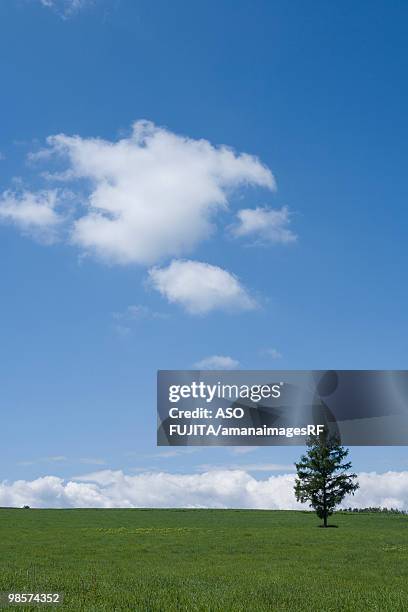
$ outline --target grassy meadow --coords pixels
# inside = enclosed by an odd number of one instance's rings
[[[112,611],[130,610],[148,612],[181,610],[192,611],[333,611],[395,612],[408,610],[408,516],[369,514],[337,514],[330,520],[337,528],[321,529],[317,518],[310,512],[231,510],[169,510],[111,509],[68,510],[0,509],[0,591],[31,592],[64,592],[63,610]],[[36,610],[39,606],[15,606],[2,609]]]

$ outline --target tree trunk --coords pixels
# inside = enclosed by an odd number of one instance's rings
[[[327,509],[326,490],[326,482],[324,482],[323,497],[323,510],[324,514],[323,518],[324,522],[324,528],[327,528],[327,513],[328,515]]]

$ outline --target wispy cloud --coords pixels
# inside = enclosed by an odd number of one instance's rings
[[[275,348],[267,348],[261,350],[261,354],[268,356],[273,359],[276,360],[280,359],[283,357],[282,353]]]
[[[40,458],[28,460],[23,460],[18,462],[18,465],[23,466],[29,466],[41,463],[59,463],[68,461],[67,457],[62,455],[57,455],[53,456],[43,457]]]
[[[289,227],[291,219],[288,207],[285,206],[280,209],[274,209],[258,207],[254,209],[242,209],[237,212],[237,221],[231,228],[232,236],[250,238],[255,244],[287,244],[295,242],[297,238],[296,234]]]
[[[198,369],[209,370],[213,369],[226,370],[231,370],[235,369],[239,367],[239,361],[229,356],[215,355],[206,357],[198,361],[193,366]]]
[[[56,210],[58,198],[58,191],[54,189],[50,190],[45,190],[34,193],[27,191],[20,191],[20,192],[8,190],[0,194],[0,222],[13,224],[21,230],[24,234],[29,234],[42,241],[49,243],[55,242],[57,238],[57,228],[62,224],[63,218]]]
[[[295,471],[293,464],[258,463],[248,463],[246,464],[222,464],[218,465],[210,464],[202,464],[198,466],[198,470],[206,472],[211,471],[219,471],[232,470],[230,471],[242,470],[246,472],[281,472],[290,473]]]
[[[44,458],[44,461],[55,462],[62,462],[67,461],[67,457],[60,455],[56,455],[58,456],[52,456]]]
[[[117,335],[123,338],[130,336],[134,327],[134,325],[143,320],[156,319],[156,320],[165,319],[169,319],[169,314],[155,311],[144,305],[130,305],[123,311],[111,313],[114,321],[113,328]]]
[[[100,458],[84,457],[77,459],[71,458],[71,459],[63,455],[55,455],[53,456],[42,457],[38,458],[29,460],[23,460],[18,462],[18,465],[23,466],[30,466],[38,464],[49,463],[80,463],[86,465],[106,465],[106,461]]]
[[[112,326],[114,331],[119,337],[124,339],[130,336],[132,331],[131,327],[128,326],[121,323],[116,323]]]
[[[124,310],[120,312],[113,312],[112,317],[117,321],[121,321],[132,322],[139,321],[145,319],[165,319],[169,318],[169,314],[155,311],[145,305],[139,304],[134,305],[130,305]]]
[[[106,465],[106,461],[104,459],[98,458],[86,457],[84,457],[79,459],[79,463],[87,465]]]
[[[257,446],[239,446],[235,447],[227,447],[227,449],[231,454],[236,455],[245,455],[251,453],[252,453],[260,448]]]
[[[160,450],[156,452],[152,453],[142,454],[136,451],[130,451],[126,453],[126,456],[133,457],[140,457],[152,459],[162,459],[173,458],[187,455],[196,453],[201,451],[201,447],[179,447],[177,448],[171,448]]]
[[[60,17],[65,18],[71,17],[86,7],[94,4],[95,0],[37,0],[43,7],[54,10]]]

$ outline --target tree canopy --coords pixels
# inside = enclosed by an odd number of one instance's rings
[[[297,476],[295,483],[295,491],[296,499],[303,503],[309,502],[310,506],[314,508],[318,517],[322,519],[324,528],[328,526],[327,519],[333,512],[335,508],[344,498],[348,494],[353,494],[360,487],[356,481],[357,475],[347,471],[351,469],[351,462],[345,460],[350,451],[341,445],[337,437],[331,437],[326,432],[319,436],[311,436],[307,442],[308,450],[296,464]]]

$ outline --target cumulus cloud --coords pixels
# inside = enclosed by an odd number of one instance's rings
[[[297,507],[291,486],[292,476],[277,476],[262,480],[257,480],[244,471],[226,471],[218,470],[200,474],[186,475],[153,472],[129,476],[120,471],[104,470],[68,481],[52,476],[48,476],[31,481],[21,481],[0,484],[0,506],[64,507],[156,507],[269,508]]]
[[[373,472],[364,472],[359,474],[358,477],[360,488],[350,500],[350,504],[344,503],[344,506],[350,505],[354,507],[374,507],[397,508],[401,510],[408,510],[408,471],[397,472],[395,471],[390,471],[380,474]]]
[[[272,173],[255,157],[244,153],[238,154],[226,146],[217,147],[202,139],[196,140],[178,135],[147,121],[134,122],[130,135],[117,141],[60,134],[47,138],[47,147],[31,156],[31,162],[47,163],[47,179],[69,184],[81,205],[69,228],[71,243],[109,263],[151,265],[166,257],[178,256],[191,252],[198,243],[211,235],[215,228],[214,222],[217,212],[227,209],[230,195],[239,188],[250,185],[274,190],[275,182]],[[53,164],[62,165],[57,172]]]
[[[13,224],[19,228],[25,233],[28,233],[48,242],[54,241],[56,237],[56,230],[62,221],[62,217],[56,210],[58,199],[58,190],[44,190],[34,193],[27,191],[18,192],[6,191],[0,194],[0,222]]]
[[[268,243],[277,243],[286,244],[295,242],[297,238],[296,234],[289,228],[290,222],[290,215],[288,207],[285,206],[280,209],[274,209],[258,207],[254,209],[242,209],[237,212],[237,223],[231,227],[232,234],[236,237],[247,237],[253,240],[257,243],[267,244]]]
[[[242,469],[232,470],[221,469],[197,474],[173,474],[162,472],[140,473],[136,475],[127,475],[120,471],[104,470],[66,481],[55,476],[47,476],[30,481],[1,482],[0,487],[0,506],[65,507],[184,507],[284,509],[304,509],[308,507],[296,502],[293,491],[295,474],[272,475],[266,478],[256,478]],[[343,507],[365,507],[369,506],[392,507],[408,510],[408,471],[382,473],[363,473],[359,475],[360,488],[355,496],[344,500]]]
[[[161,268],[155,267],[149,271],[150,284],[172,303],[180,304],[189,314],[200,315],[218,309],[231,311],[252,309],[256,307],[256,303],[239,281],[237,277],[220,267],[201,262],[188,260],[173,260],[168,267]]]
[[[232,195],[243,188],[250,186],[272,190],[276,189],[275,180],[270,170],[253,155],[235,152],[227,146],[214,146],[209,141],[181,136],[147,121],[136,121],[129,135],[115,141],[60,134],[48,137],[46,147],[30,155],[30,163],[39,165],[40,176],[47,181],[48,189],[17,192],[7,191],[0,194],[0,222],[13,224],[24,232],[49,243],[63,238],[86,254],[90,254],[109,264],[137,264],[151,267],[149,274],[151,285],[171,302],[179,304],[192,314],[204,314],[216,309],[230,310],[248,310],[256,307],[256,302],[233,274],[219,267],[201,262],[178,259],[192,251],[202,241],[210,237],[216,229],[217,214],[228,209]],[[144,307],[134,306],[122,318],[127,320],[150,316]],[[118,321],[116,330],[122,335],[129,335],[130,326]],[[164,259],[176,258],[166,267],[162,267]],[[46,0],[51,7],[55,2]]]
[[[205,370],[207,369],[224,370],[231,370],[235,369],[239,367],[239,361],[236,360],[228,356],[214,355],[202,359],[194,364],[194,367]]]

